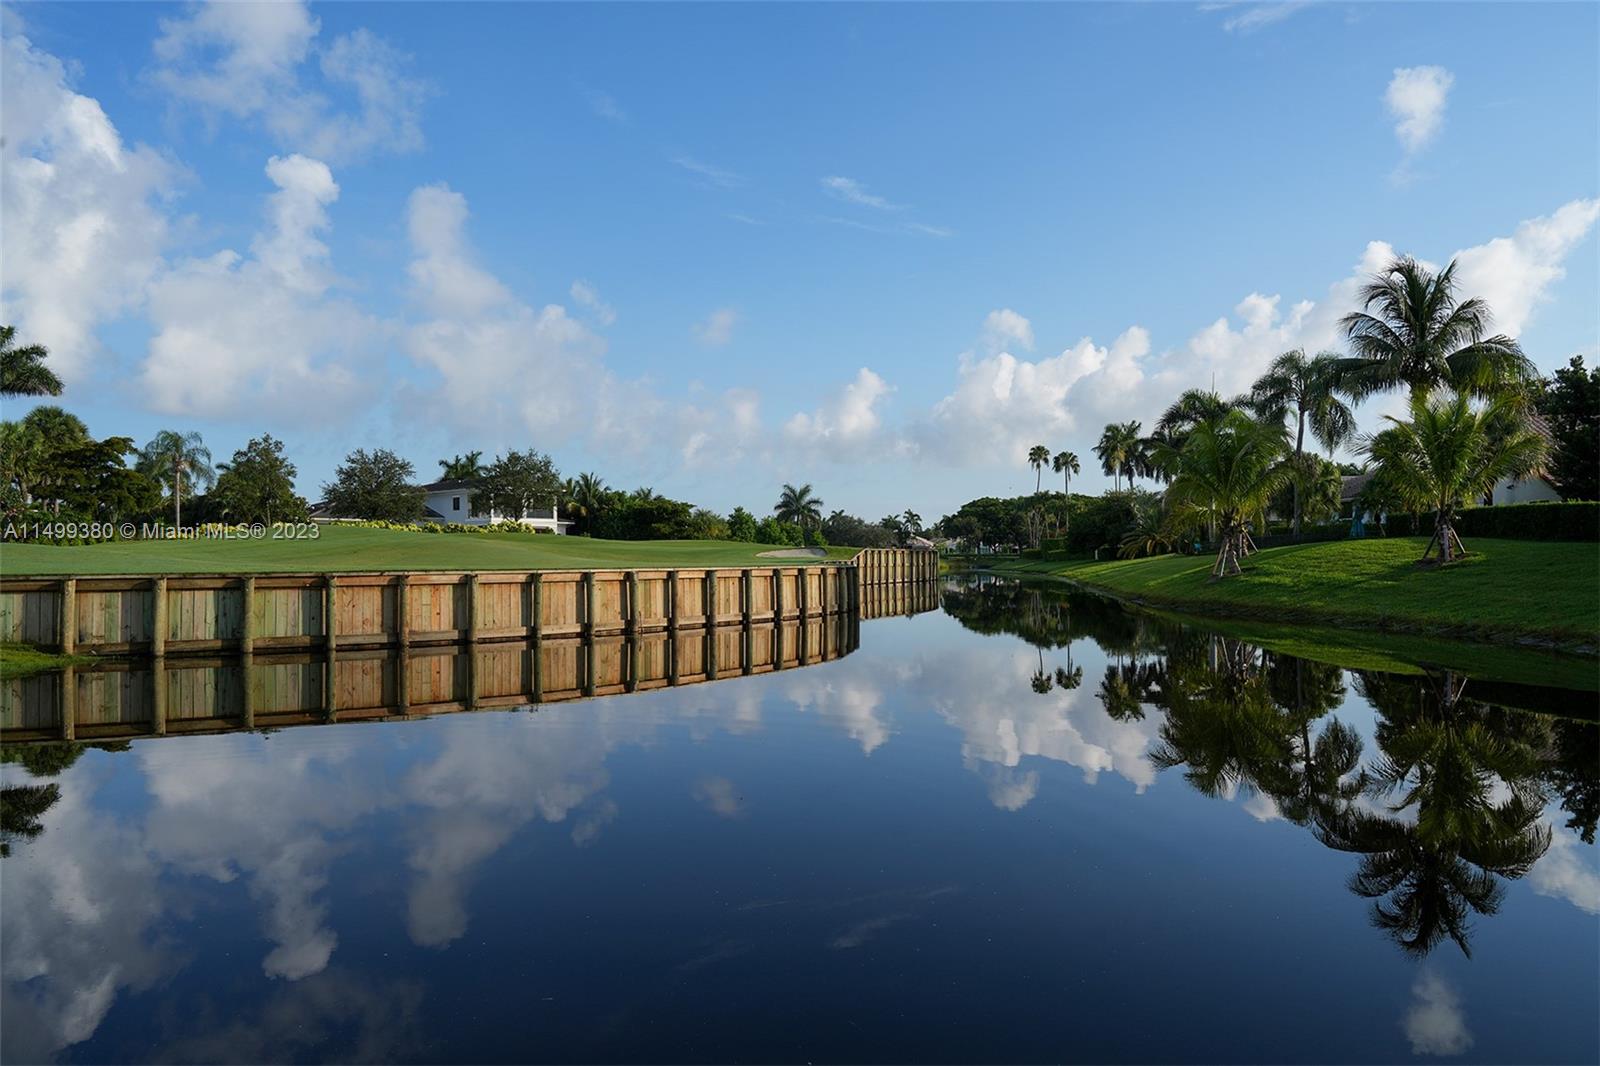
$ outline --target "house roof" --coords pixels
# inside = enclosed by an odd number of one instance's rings
[[[1347,502],[1356,498],[1371,480],[1374,475],[1370,472],[1354,475],[1342,475],[1341,480],[1341,502]]]

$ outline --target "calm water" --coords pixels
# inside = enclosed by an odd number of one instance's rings
[[[1410,677],[1343,672],[1143,618],[1062,590],[999,584],[948,588],[941,611],[861,623],[858,648],[833,661],[772,674],[504,712],[131,741],[120,748],[13,749],[5,766],[10,854],[0,860],[0,1017],[5,1061],[1031,1060],[1595,1062],[1600,1056],[1600,868],[1593,839],[1600,798],[1600,743],[1593,722],[1502,707],[1506,702],[1593,716],[1594,696],[1484,684],[1453,675]]]

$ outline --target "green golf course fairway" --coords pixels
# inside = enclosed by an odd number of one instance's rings
[[[1118,561],[1020,561],[996,566],[996,572],[1057,576],[1145,603],[1203,614],[1333,626],[1353,626],[1481,640],[1537,642],[1592,653],[1600,639],[1600,543],[1470,539],[1466,558],[1441,569],[1417,567],[1427,538],[1394,538],[1314,543],[1266,549],[1245,559],[1243,574],[1217,581],[1210,580],[1211,556],[1170,556]]]
[[[761,557],[763,552],[782,550],[781,546],[729,541],[610,541],[589,538],[519,533],[441,534],[327,525],[316,539],[224,539],[124,541],[68,546],[8,543],[0,546],[0,574],[8,576],[53,575],[68,576],[201,573],[212,574],[283,572],[360,572],[402,570],[550,570],[793,566],[819,561],[815,559]],[[829,559],[849,559],[859,548],[829,548]]]

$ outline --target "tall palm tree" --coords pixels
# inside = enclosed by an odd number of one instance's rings
[[[1101,461],[1103,473],[1114,476],[1115,491],[1121,491],[1121,478],[1126,473],[1131,488],[1133,474],[1143,460],[1143,439],[1140,435],[1141,423],[1137,421],[1111,423],[1107,425],[1093,450]]]
[[[447,460],[439,460],[438,463],[442,471],[442,478],[449,480],[474,480],[484,476],[485,470],[482,461],[483,451],[469,451],[463,455],[458,454]]]
[[[1050,462],[1050,451],[1044,444],[1037,444],[1030,449],[1027,456],[1028,462],[1036,471],[1036,494],[1041,490],[1042,469]]]
[[[201,487],[208,488],[216,481],[209,450],[204,444],[200,434],[194,431],[183,433],[171,430],[162,430],[139,453],[136,468],[159,481],[170,481],[173,487],[174,525],[181,526],[181,504],[185,489],[184,478],[188,476],[190,488]]]
[[[1454,528],[1455,511],[1467,501],[1481,497],[1503,478],[1522,476],[1540,467],[1547,452],[1544,440],[1521,420],[1519,399],[1503,394],[1478,409],[1466,393],[1460,392],[1431,399],[1422,391],[1412,392],[1409,423],[1385,416],[1391,426],[1367,440],[1366,453],[1379,464],[1378,479],[1411,507],[1435,512],[1435,529],[1421,561],[1427,562],[1436,545],[1445,564],[1466,552]]]
[[[1053,459],[1052,466],[1054,472],[1064,475],[1064,505],[1063,513],[1064,521],[1063,536],[1070,534],[1070,515],[1071,509],[1070,480],[1072,476],[1081,472],[1080,458],[1072,451],[1057,452]]]
[[[1339,356],[1324,352],[1309,360],[1303,349],[1294,349],[1280,354],[1253,386],[1250,396],[1251,405],[1262,420],[1281,422],[1288,415],[1295,420],[1294,456],[1297,470],[1301,467],[1307,424],[1316,438],[1330,454],[1355,434],[1355,420],[1350,408],[1339,399],[1335,391]],[[1292,531],[1296,538],[1300,537],[1303,511],[1299,479],[1292,482],[1293,500]]]
[[[42,363],[49,353],[43,345],[34,344],[18,347],[13,346],[16,326],[0,326],[0,396],[59,396],[63,390],[63,382]]]
[[[797,488],[787,482],[773,511],[780,521],[797,523],[803,526],[809,523],[820,525],[823,501],[814,495],[811,484],[807,483]]]
[[[1283,487],[1290,473],[1283,460],[1287,451],[1284,426],[1258,422],[1239,410],[1230,411],[1219,420],[1201,423],[1189,433],[1181,449],[1162,444],[1155,459],[1174,474],[1165,498],[1176,527],[1196,527],[1214,521],[1218,527],[1220,544],[1212,575],[1218,579],[1240,572],[1239,560],[1246,550],[1247,523],[1263,514],[1273,494]]]
[[[1479,398],[1510,392],[1519,394],[1538,374],[1514,338],[1504,335],[1486,336],[1491,319],[1490,308],[1480,299],[1457,300],[1454,261],[1436,274],[1410,257],[1402,257],[1371,278],[1359,293],[1362,308],[1340,320],[1353,356],[1339,360],[1336,371],[1342,391],[1358,401],[1379,392],[1405,387],[1423,393],[1443,385]]]

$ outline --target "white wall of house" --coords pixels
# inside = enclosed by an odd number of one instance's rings
[[[1524,479],[1504,479],[1494,487],[1491,503],[1495,505],[1518,503],[1556,501],[1561,500],[1561,496],[1549,483],[1537,476]]]
[[[495,513],[475,515],[471,513],[471,491],[463,488],[428,492],[425,499],[425,506],[442,517],[442,521],[477,526],[510,521],[519,521],[523,525],[538,529],[548,529],[555,533],[564,534],[571,525],[571,521],[560,518],[555,506],[540,509],[533,515],[520,519],[512,519]]]

